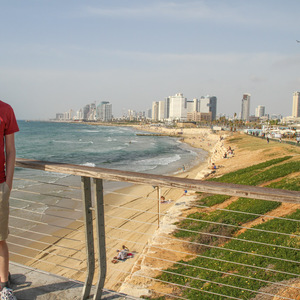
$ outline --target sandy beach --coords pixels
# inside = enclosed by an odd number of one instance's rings
[[[175,229],[174,223],[192,209],[192,205],[196,198],[194,191],[185,191],[181,189],[162,188],[161,193],[167,201],[160,205],[160,220],[158,220],[158,196],[157,191],[152,185],[139,185],[135,184],[110,192],[105,190],[105,212],[107,263],[107,273],[105,288],[123,292],[134,296],[149,295],[149,289],[153,287],[153,282],[146,277],[158,274],[152,270],[168,267],[171,263],[167,262],[169,253],[154,248],[163,245],[166,249],[171,248],[178,251],[172,258],[173,262],[185,258],[183,245],[175,240],[170,239],[168,234]],[[208,129],[188,128],[181,130],[181,141],[187,143],[193,147],[205,149],[208,153],[205,161],[179,173],[175,176],[201,180],[212,175],[216,176],[264,161],[269,157],[277,157],[281,155],[281,148],[286,146],[273,144],[267,150],[258,148],[256,152],[246,148],[241,149],[227,141],[232,137],[238,138],[241,133],[220,132],[214,134]],[[84,243],[85,238],[83,225],[75,221],[74,227],[80,230],[72,232],[63,229],[58,233],[69,240],[79,240],[84,242],[79,245],[67,242],[63,239],[55,241],[47,250],[54,256],[48,258],[53,264],[46,264],[35,259],[45,258],[45,253],[38,254],[34,260],[28,261],[27,265],[53,273],[82,281],[85,281],[85,274],[86,264],[81,262],[73,262],[71,267],[75,270],[58,267],[69,263],[66,257],[77,257],[84,260]],[[123,244],[125,245],[134,253],[134,257],[113,265],[111,261]],[[161,133],[168,135],[176,135],[178,130],[156,127],[136,126],[137,130]],[[230,145],[234,150],[234,156],[224,159],[223,154]],[[55,247],[59,245],[74,247],[82,252],[75,252]],[[153,255],[165,259],[164,263],[148,257]],[[217,164],[217,170],[211,170],[211,163]],[[155,289],[160,290],[160,286],[154,284]]]

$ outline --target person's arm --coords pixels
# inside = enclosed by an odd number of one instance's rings
[[[6,181],[11,191],[12,187],[13,177],[15,165],[16,152],[15,147],[14,134],[10,134],[5,136],[5,143],[6,163]]]

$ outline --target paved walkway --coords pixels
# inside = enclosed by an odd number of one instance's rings
[[[83,283],[75,281],[62,277],[14,263],[10,263],[10,271],[12,275],[12,287],[18,300],[66,300],[70,299],[75,300],[80,300],[82,293]],[[101,299],[111,300],[116,299],[122,300],[139,299],[124,294],[120,294],[112,291],[104,290]]]

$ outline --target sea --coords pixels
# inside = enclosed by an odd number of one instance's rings
[[[173,137],[146,135],[139,136],[138,133],[146,134],[144,131],[139,131],[131,127],[113,126],[105,126],[73,123],[30,121],[18,121],[20,131],[15,134],[17,157],[38,160],[107,168],[162,175],[170,175],[179,173],[192,167],[205,159],[207,155],[206,151],[194,148]],[[67,175],[59,174],[50,174],[48,171],[43,174],[39,173],[38,177],[52,182]],[[17,168],[15,172],[15,176],[35,177],[36,171],[28,169],[23,169]]]
[[[203,150],[194,148],[182,142],[178,138],[162,136],[141,136],[137,134],[146,132],[136,130],[132,127],[106,126],[72,123],[29,121],[18,121],[20,131],[15,134],[17,157],[22,158],[46,161],[122,170],[153,174],[168,175],[176,174],[188,169],[206,159],[207,153]],[[10,220],[12,234],[18,234],[17,228],[29,230],[27,234],[31,240],[32,230],[50,234],[56,230],[58,225],[64,228],[74,221],[82,217],[82,206],[81,181],[80,177],[63,174],[17,167],[15,171],[13,188],[10,200],[11,215]],[[131,184],[109,181],[104,181],[104,195]],[[14,252],[19,253],[19,248],[15,247]],[[55,222],[56,226],[46,225]]]

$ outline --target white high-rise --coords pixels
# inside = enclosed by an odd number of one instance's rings
[[[245,121],[249,121],[250,111],[250,96],[252,95],[248,94],[244,94],[242,100],[241,117],[241,119]]]
[[[296,118],[300,117],[300,92],[294,92],[293,95],[293,102],[292,117]]]
[[[263,117],[265,114],[265,106],[259,105],[256,109],[256,111],[255,116],[259,118]]]
[[[194,112],[198,112],[199,110],[200,103],[198,99],[196,98],[192,99],[194,100],[187,100],[187,113]]]
[[[111,121],[112,119],[112,104],[106,101],[102,101],[98,107],[97,108],[97,119],[103,121]]]
[[[165,118],[165,101],[159,101],[158,104],[158,119],[159,121],[163,121]]]
[[[182,93],[178,93],[174,96],[170,96],[169,99],[169,119],[172,120],[176,120],[185,121],[187,118],[187,99],[183,97],[183,95]]]

